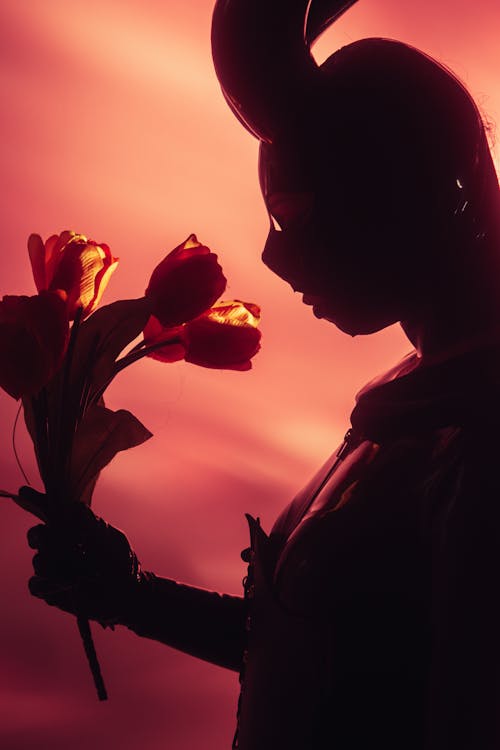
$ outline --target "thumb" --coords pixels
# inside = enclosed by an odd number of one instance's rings
[[[48,520],[48,501],[46,495],[28,486],[21,486],[18,492],[18,495],[15,501],[20,507],[36,516],[40,519],[45,522]]]

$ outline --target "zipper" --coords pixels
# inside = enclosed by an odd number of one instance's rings
[[[338,467],[354,446],[356,442],[356,436],[352,428],[349,428],[344,436],[343,442],[336,454],[336,459],[325,477],[314,493],[314,494],[308,506],[308,510],[314,502],[316,498],[328,482]],[[304,513],[307,514],[307,509]]]
[[[334,466],[337,466],[340,461],[348,454],[354,441],[354,433],[352,428],[349,428],[345,434],[343,440],[343,442],[338,451],[336,455],[338,460],[335,462]]]

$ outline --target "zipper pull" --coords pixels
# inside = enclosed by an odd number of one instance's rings
[[[339,460],[343,459],[349,451],[354,437],[353,428],[349,428],[345,434],[342,445],[340,447],[336,455]]]

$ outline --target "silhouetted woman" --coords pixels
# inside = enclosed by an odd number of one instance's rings
[[[400,42],[369,38],[344,47],[318,67],[309,50],[317,36],[355,1],[309,3],[305,0],[219,0],[213,14],[214,63],[227,101],[244,125],[261,140],[259,179],[271,221],[263,261],[303,296],[315,313],[351,335],[372,333],[399,321],[416,351],[359,393],[345,442],[279,517],[268,537],[250,516],[251,546],[241,554],[249,565],[244,598],[222,596],[142,572],[125,536],[81,506],[73,511],[80,543],[69,551],[48,527],[37,526],[28,533],[31,546],[38,549],[31,592],[70,612],[76,602],[92,619],[123,624],[137,632],[241,673],[239,725],[233,746],[248,750],[363,750],[374,747],[396,750],[492,750],[500,747],[500,491],[498,423],[500,396],[500,207],[498,184],[479,111],[465,89],[450,72],[424,54]]]

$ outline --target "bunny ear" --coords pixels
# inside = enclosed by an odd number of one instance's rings
[[[359,0],[313,0],[310,4],[307,16],[306,33],[305,37],[307,45],[312,45],[320,35],[346,11]]]
[[[320,34],[358,0],[312,0],[278,0],[217,0],[212,19],[212,50],[215,69],[225,97],[234,114],[247,129],[260,140],[272,142],[278,132],[285,130],[288,123],[307,108],[307,103],[319,80],[318,68],[310,52],[310,46]]]
[[[217,0],[212,19],[212,50],[215,69],[224,94],[233,112],[246,128],[259,139],[270,142],[301,106],[305,90],[318,75],[318,68],[311,55],[305,40],[305,24],[310,0]]]

